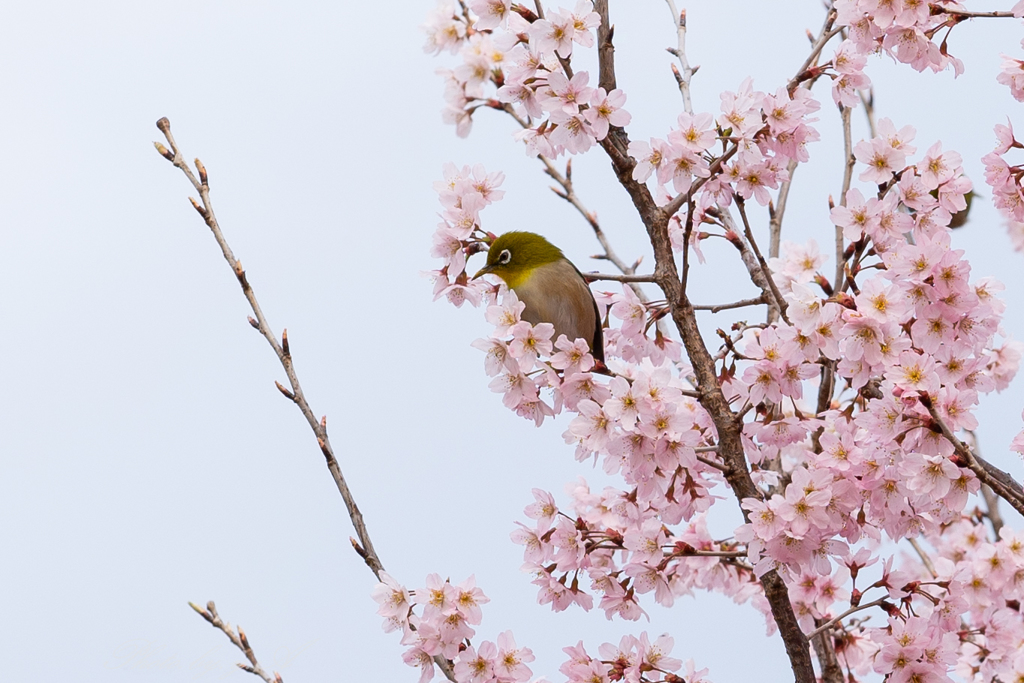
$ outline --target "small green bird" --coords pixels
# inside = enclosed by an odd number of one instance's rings
[[[474,275],[475,279],[486,273],[491,273],[501,278],[525,305],[521,318],[532,324],[547,322],[554,326],[554,340],[564,333],[570,342],[582,337],[590,346],[592,355],[604,365],[603,331],[597,304],[589,287],[580,271],[565,257],[562,251],[538,234],[522,231],[510,231],[496,238],[488,250],[486,265]]]

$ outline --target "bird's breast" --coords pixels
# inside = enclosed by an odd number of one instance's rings
[[[556,340],[560,334],[565,334],[570,341],[580,338],[586,340],[589,345],[594,346],[597,317],[591,291],[576,269],[567,261],[563,260],[534,268],[516,284],[508,283],[520,300],[526,305],[521,317],[532,324],[543,322],[551,323],[556,328],[552,340]]]

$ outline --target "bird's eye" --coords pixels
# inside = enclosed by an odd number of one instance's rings
[[[502,265],[508,264],[511,259],[511,252],[507,249],[505,249],[500,252],[498,259],[498,263]]]

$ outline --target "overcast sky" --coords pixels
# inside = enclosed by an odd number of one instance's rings
[[[327,415],[332,441],[387,569],[412,587],[433,571],[459,582],[472,573],[490,598],[478,637],[491,639],[508,628],[538,655],[533,671],[559,681],[560,648],[584,639],[589,647],[643,630],[676,636],[675,656],[709,667],[716,682],[786,677],[781,642],[766,639],[760,614],[715,596],[680,600],[671,612],[649,606],[651,623],[607,622],[601,612],[555,614],[537,604],[518,548],[507,538],[535,486],[556,492],[578,476],[605,481],[562,443],[565,418],[537,429],[502,407],[470,342],[490,332],[481,311],[431,302],[429,245],[439,207],[431,187],[446,160],[506,171],[506,199],[483,213],[489,231],[525,228],[545,233],[586,271],[601,267],[587,257],[598,250],[584,222],[547,189],[548,180],[511,140],[512,122],[483,110],[468,141],[440,122],[442,83],[433,70],[454,62],[423,54],[420,26],[431,2],[9,2],[0,13],[0,536],[1,662],[9,681],[88,680],[141,683],[253,679],[232,667],[242,656],[186,606],[215,599],[224,618],[243,625],[264,665],[291,681],[358,680],[415,681],[395,634],[383,634],[369,594],[375,580],[349,546],[350,524],[311,433],[298,412],[272,385],[285,378],[266,342],[246,324],[247,305],[208,231],[187,200],[190,186],[152,147],[158,117],[168,116],[184,155],[205,161],[220,222],[276,330],[287,327],[298,372],[315,412]],[[966,171],[986,197],[979,159],[994,146],[993,125],[1010,118],[1024,126],[1024,111],[995,80],[1002,52],[1021,56],[1019,21],[970,22],[954,29],[949,49],[966,62],[967,74],[920,75],[879,57],[870,64],[879,115],[916,126],[919,151],[938,140],[963,154]],[[702,67],[693,82],[696,110],[717,112],[718,94],[752,75],[758,90],[773,91],[795,73],[823,16],[819,0],[689,2],[689,59]],[[628,92],[634,139],[663,136],[682,108],[664,48],[676,43],[670,15],[662,0],[612,2],[620,86]],[[823,141],[811,149],[813,163],[797,172],[784,238],[830,240],[827,198],[841,187],[839,119],[826,88],[817,89]],[[1006,331],[1024,340],[1024,256],[1014,252],[996,211],[982,201],[953,244],[968,251],[975,277],[991,274],[1007,284]],[[577,189],[625,259],[646,255],[643,231],[599,150],[574,163]],[[985,456],[1020,477],[1020,460],[1006,448],[1021,426],[1022,383],[982,401],[980,440]],[[708,247],[709,263],[690,273],[694,301],[712,304],[752,295],[733,254]],[[993,0],[970,7],[1005,10],[1012,3]],[[729,320],[702,319],[708,331]]]

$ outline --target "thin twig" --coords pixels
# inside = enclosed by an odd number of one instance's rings
[[[981,494],[987,507],[985,515],[993,529],[994,538],[998,539],[1000,531],[1004,524],[1003,518],[999,509],[999,498],[988,484],[982,484],[981,489]],[[973,431],[967,431],[966,433],[969,446],[973,453],[980,457],[980,451],[977,434]]]
[[[795,89],[804,78],[807,71],[816,61],[821,52],[825,46],[831,39],[842,31],[842,27],[832,28],[837,16],[837,11],[831,8],[826,16],[825,20],[817,38],[813,44],[810,53],[795,75],[787,85],[787,89],[791,92]]]
[[[869,609],[869,608],[882,605],[887,603],[887,598],[879,598],[878,600],[851,608],[840,615],[828,621],[805,636],[811,641],[816,636],[830,628],[852,614]]]
[[[788,325],[790,321],[787,316],[788,303],[782,295],[776,284],[766,261],[761,253],[755,240],[752,231],[745,209],[745,202],[739,194],[734,196],[744,227],[744,234],[756,258],[761,272],[769,287],[778,309],[778,313]],[[772,322],[770,314],[768,322]]]
[[[717,313],[721,311],[746,307],[765,304],[767,303],[764,294],[754,298],[742,300],[730,303],[713,305],[693,305],[694,310],[707,310],[713,313]]]
[[[798,160],[791,158],[787,165],[787,177],[780,187],[777,206],[769,205],[770,212],[769,229],[770,238],[769,243],[769,258],[777,258],[780,253],[782,222],[787,207],[789,194],[794,173],[799,164]]]
[[[222,621],[217,612],[214,601],[209,601],[205,609],[189,601],[188,605],[213,626],[225,634],[236,648],[242,651],[250,665],[236,664],[241,669],[257,676],[267,683],[284,683],[279,673],[274,672],[272,679],[260,666],[254,653],[241,626],[236,626],[237,632],[233,630],[230,624]]]
[[[942,9],[942,13],[954,16],[966,18],[1014,18],[1013,12],[1003,11],[973,12],[956,10]]]
[[[842,118],[844,145],[844,170],[843,183],[840,195],[840,206],[846,206],[846,196],[851,186],[853,172],[856,161],[853,151],[851,124],[851,108],[842,105]],[[835,246],[836,266],[833,290],[837,292],[841,291],[845,273],[843,228],[837,225],[835,229]]]
[[[614,281],[624,283],[655,283],[654,275],[636,275],[616,274],[594,273],[588,272],[583,274],[584,279],[588,281]]]
[[[196,159],[199,178],[194,175],[178,149],[170,129],[168,118],[162,118],[156,123],[171,147],[171,162],[183,172],[201,197],[202,205],[197,204],[194,199],[190,199],[211,230],[225,258],[238,280],[254,314],[256,322],[255,328],[263,335],[274,351],[282,365],[289,380],[291,399],[297,405],[313,431],[332,475],[346,505],[361,546],[360,555],[377,578],[383,567],[374,549],[363,519],[337,463],[326,429],[326,419],[318,420],[305,398],[295,370],[288,345],[286,330],[279,342],[260,307],[240,261],[236,259],[221,230],[210,199],[208,180],[205,168]]]
[[[769,245],[769,258],[778,258],[780,251],[782,222],[787,206],[789,194],[795,171],[799,164],[798,159],[790,159],[787,165],[787,178],[782,183],[779,190],[777,206],[769,205],[770,212],[769,231],[770,236]],[[825,45],[835,34],[831,29],[836,17],[835,11],[829,11],[817,37],[812,42],[812,51],[802,67],[798,75],[817,62],[817,59]],[[813,81],[808,81],[805,86],[809,89]]]
[[[200,196],[202,204],[190,197],[191,204],[203,218],[221,249],[222,253],[238,280],[255,317],[249,323],[262,334],[274,351],[282,365],[289,380],[290,390],[282,389],[282,393],[296,404],[312,429],[330,472],[342,497],[358,539],[349,539],[354,549],[379,580],[383,566],[374,548],[361,513],[341,471],[328,436],[325,416],[318,420],[306,400],[294,367],[286,330],[278,341],[259,304],[240,261],[236,259],[221,230],[212,205],[206,167],[196,158],[195,165],[198,177],[192,171],[179,150],[171,132],[169,120],[165,117],[157,121],[157,126],[163,133],[170,147],[169,151],[157,142],[157,150],[183,172]],[[450,662],[438,654],[434,660],[447,678],[455,682],[454,672]]]
[[[912,546],[922,563],[933,579],[937,578],[938,574],[930,557],[919,544],[915,538],[907,538],[908,543]]]
[[[678,11],[675,4],[674,0],[665,0],[672,15],[677,32],[677,48],[669,48],[669,52],[677,58],[680,64],[680,68],[678,72],[673,69],[683,101],[685,111],[689,114],[693,113],[690,90],[692,77],[696,70],[690,67],[686,54],[686,41],[687,21],[686,10]]]

